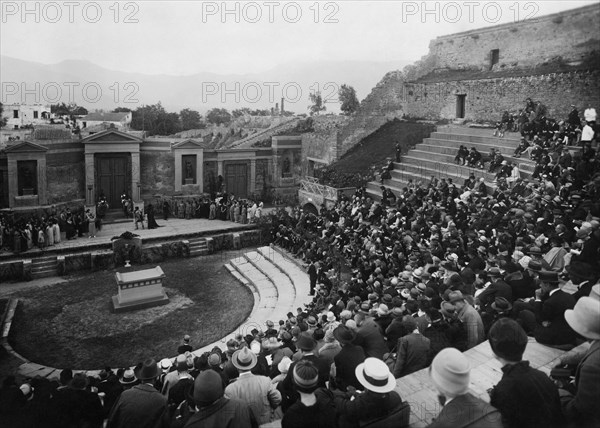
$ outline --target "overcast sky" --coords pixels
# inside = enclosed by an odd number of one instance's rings
[[[288,2],[284,1],[232,2],[175,1],[95,2],[27,2],[25,11],[21,1],[1,1],[0,47],[2,55],[50,64],[69,59],[87,60],[109,69],[150,74],[185,75],[203,71],[227,74],[241,74],[266,70],[279,65],[298,62],[326,60],[415,61],[427,53],[429,41],[437,36],[544,15],[595,3],[588,1],[543,1],[530,2],[498,1],[415,2],[387,1]]]

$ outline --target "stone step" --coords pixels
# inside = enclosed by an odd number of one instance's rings
[[[491,148],[499,149],[503,156],[507,159],[533,165],[536,163],[525,156],[519,158],[515,158],[512,156],[516,147],[517,146],[501,147],[492,143],[491,144],[475,143],[471,143],[465,146],[470,150],[471,147],[474,147],[484,155],[489,153]],[[458,149],[461,144],[455,141],[432,138],[427,138],[420,144],[415,147],[417,149],[422,146],[433,146],[443,148],[445,153],[456,156]]]
[[[463,168],[467,170],[473,169],[466,166],[460,166],[454,163],[454,155],[427,151],[427,147],[423,147],[423,150],[418,150],[423,146],[419,144],[418,149],[409,151],[402,159],[404,163],[416,163],[419,165],[423,165],[432,169],[444,169],[447,167],[436,166],[440,164],[444,164],[452,167],[451,171],[454,171],[454,167]],[[529,177],[533,171],[531,164],[518,162],[518,165],[522,176],[526,176]],[[489,162],[484,165],[489,168]],[[487,171],[487,169],[481,170],[479,171]]]
[[[33,271],[33,268],[30,276],[34,279],[44,278],[58,276],[56,269],[43,271]]]
[[[45,267],[55,267],[57,264],[57,260],[55,256],[53,259],[49,260],[43,260],[33,259],[32,262],[32,268]]]
[[[294,302],[296,297],[296,293],[294,285],[288,276],[281,271],[260,253],[256,251],[252,251],[244,254],[245,259],[271,280],[271,281],[277,288],[278,295],[277,310],[272,316],[278,320],[286,318],[287,313],[294,310]]]
[[[258,250],[263,256],[267,258],[277,267],[288,275],[294,285],[296,296],[295,303],[295,307],[300,307],[312,301],[312,296],[308,295],[310,288],[310,282],[309,277],[305,270],[297,265],[295,260],[292,256],[287,254],[283,249],[272,245],[258,248]]]
[[[269,278],[257,269],[242,256],[230,261],[231,265],[244,277],[250,282],[253,283],[260,295],[260,307],[269,307],[274,310],[278,298],[278,294],[276,286],[271,281]]]
[[[31,269],[32,272],[39,272],[52,271],[56,271],[57,269],[57,264],[50,266],[32,266]]]
[[[395,164],[395,169],[389,172],[392,178],[400,177],[406,172],[433,175],[438,178],[451,177],[456,185],[462,185],[462,180],[460,184],[453,178],[467,178],[471,173],[478,177],[484,177],[486,181],[493,182],[497,173],[492,173],[488,172],[489,164],[486,164],[484,169],[470,167],[453,163],[443,162],[428,159],[424,154],[417,154],[418,158],[411,155],[403,157],[403,162]],[[518,164],[521,178],[530,178],[532,174],[532,170],[527,167],[522,168]]]
[[[496,138],[501,138],[493,136],[494,130],[493,128],[474,128],[455,126],[452,127],[438,126],[435,132],[443,134],[460,135],[465,137]],[[513,132],[505,132],[504,139],[511,140],[519,140],[521,137],[519,133]]]
[[[463,145],[484,144],[495,144],[501,148],[514,148],[519,145],[520,138],[517,139],[505,137],[495,137],[490,134],[489,136],[477,136],[445,133],[439,132],[434,132],[428,137],[430,138],[439,139],[458,142],[458,145],[463,144]]]

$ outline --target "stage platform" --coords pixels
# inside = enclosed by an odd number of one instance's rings
[[[175,218],[170,218],[166,221],[161,219],[156,220],[161,227],[154,229],[141,229],[135,230],[134,222],[108,224],[102,227],[101,231],[97,232],[95,238],[88,238],[87,235],[71,240],[62,239],[60,243],[42,250],[35,247],[27,251],[16,254],[5,251],[0,254],[0,261],[24,259],[30,259],[68,253],[72,253],[111,248],[111,238],[128,231],[138,234],[142,239],[144,244],[153,242],[166,241],[190,237],[197,237],[214,234],[246,230],[254,228],[253,224],[242,224],[228,221],[201,219],[192,219],[188,220]]]

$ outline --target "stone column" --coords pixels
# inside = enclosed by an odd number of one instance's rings
[[[182,155],[181,150],[174,150],[174,162],[175,167],[174,180],[175,181],[174,186],[175,191],[181,191],[182,187]]]
[[[132,193],[135,195],[134,198],[135,201],[141,201],[141,187],[138,188],[138,183],[141,184],[140,180],[141,174],[140,168],[141,168],[140,160],[140,156],[139,152],[132,152],[131,155],[132,164],[131,171],[132,189]]]
[[[200,193],[204,192],[203,179],[203,163],[204,165],[203,156],[203,150],[198,150],[196,154],[196,184],[198,187]]]
[[[9,207],[15,207],[15,197],[18,196],[18,174],[17,161],[13,159],[9,159],[7,164],[8,168],[8,183],[9,203]]]
[[[38,200],[40,205],[46,205],[47,201],[47,183],[46,160],[45,155],[37,160],[37,178],[38,196]]]
[[[255,192],[256,188],[256,160],[257,159],[253,158],[250,161],[250,177],[249,184],[250,190],[249,188],[249,193],[252,194]]]
[[[85,190],[86,196],[86,205],[94,205],[95,201],[95,174],[94,153],[85,153],[85,166],[86,186]],[[91,191],[87,189],[91,186]]]
[[[223,160],[217,160],[217,176],[219,175],[223,176]]]

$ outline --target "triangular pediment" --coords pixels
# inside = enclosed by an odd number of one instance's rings
[[[142,143],[143,140],[137,137],[124,132],[119,131],[114,129],[107,129],[107,130],[93,134],[86,138],[82,140],[83,144],[120,143]]]
[[[192,139],[189,139],[182,141],[173,145],[172,147],[174,150],[177,149],[202,149],[206,148],[205,144]]]
[[[4,150],[8,153],[15,153],[36,152],[45,152],[49,149],[47,147],[28,141],[24,141],[17,144],[9,146]]]

